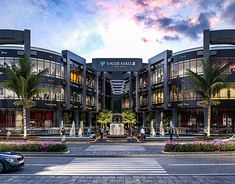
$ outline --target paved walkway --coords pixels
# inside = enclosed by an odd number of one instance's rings
[[[60,184],[75,184],[73,183],[80,184],[135,184],[203,184],[201,183],[210,184],[234,184],[235,176],[11,176],[1,175],[1,184],[37,184],[41,183],[46,184],[51,184],[55,183]]]

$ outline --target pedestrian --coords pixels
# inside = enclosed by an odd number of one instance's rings
[[[146,143],[146,139],[145,130],[143,126],[140,131],[140,132],[142,143]]]
[[[104,129],[102,126],[100,129],[100,133],[101,139],[103,139]]]
[[[171,127],[170,126],[169,131],[170,141],[173,141],[173,128]]]
[[[65,143],[65,129],[63,127],[61,130],[62,139],[62,143]]]
[[[179,140],[179,129],[177,128],[175,130],[175,134],[177,139],[177,143]]]

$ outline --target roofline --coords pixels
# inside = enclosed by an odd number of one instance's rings
[[[233,45],[229,45],[223,44],[225,45],[220,45],[212,46],[211,45],[210,50],[217,50],[221,49],[219,50],[228,49],[234,49],[235,51],[235,46]],[[203,50],[203,47],[194,47],[196,48],[192,48],[176,52],[171,55],[174,56],[190,52]]]
[[[31,47],[31,50],[42,51],[40,52],[45,52],[56,55],[61,56],[62,56],[62,54],[58,52],[47,49],[36,47]],[[19,50],[23,50],[23,46],[19,46],[7,45],[0,45],[0,49],[4,49]]]

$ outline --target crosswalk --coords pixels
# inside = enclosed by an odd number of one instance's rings
[[[69,163],[69,164],[62,166],[55,167],[51,168],[47,168],[47,169],[41,172],[36,173],[36,174],[41,175],[168,175],[168,174],[157,161],[153,158],[76,158]]]

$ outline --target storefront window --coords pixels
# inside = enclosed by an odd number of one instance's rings
[[[89,106],[95,106],[95,100],[94,96],[86,96],[86,105]]]
[[[45,128],[54,127],[55,125],[55,117],[54,119],[55,113],[52,111],[39,110],[37,111],[30,111],[30,127],[33,128]]]
[[[153,104],[159,104],[163,103],[163,89],[158,89],[154,91],[153,92]]]
[[[147,96],[145,95],[141,95],[140,98],[140,106],[146,106],[147,104]]]
[[[152,73],[152,80],[153,84],[163,82],[163,68],[157,68],[159,69],[155,69]]]

